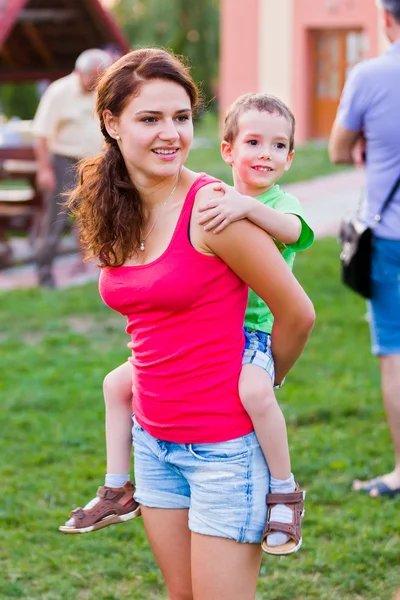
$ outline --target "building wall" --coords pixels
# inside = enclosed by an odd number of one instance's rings
[[[260,4],[259,0],[221,0],[221,37],[220,60],[220,82],[219,91],[220,114],[222,119],[226,109],[238,96],[244,93],[257,91],[259,78],[259,38]]]
[[[293,70],[295,65],[293,42],[293,27],[294,23],[293,6],[293,0],[260,0],[259,38],[260,42],[258,62],[259,67],[257,91],[276,95],[291,107],[293,102]]]
[[[378,53],[379,42],[378,37],[378,15],[375,0],[294,0],[293,14],[294,18],[294,30],[293,51],[296,58],[296,67],[293,72],[292,88],[295,92],[293,98],[293,107],[297,121],[297,132],[296,139],[299,144],[303,142],[310,136],[310,119],[311,115],[310,106],[312,95],[311,85],[312,67],[310,63],[310,30],[321,29],[354,29],[361,28],[366,36],[366,58],[374,56]]]
[[[310,137],[311,127],[312,72],[310,31],[318,29],[362,29],[366,37],[366,58],[376,55],[386,46],[379,32],[378,13],[375,0],[221,0],[221,54],[219,95],[221,120],[228,105],[244,92],[257,91],[272,93],[283,99],[294,111],[297,123],[296,141],[301,144]]]

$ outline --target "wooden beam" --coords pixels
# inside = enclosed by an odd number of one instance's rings
[[[72,22],[80,17],[77,11],[69,9],[49,8],[51,9],[42,8],[34,9],[26,8],[20,12],[18,18],[19,22],[39,23],[46,22],[60,23],[69,21]]]
[[[3,68],[0,72],[0,83],[11,82],[20,83],[47,79],[51,81],[55,80],[70,74],[72,69],[63,70],[57,69],[45,69],[47,68],[33,70],[21,68],[22,69],[12,68],[7,71]]]
[[[5,13],[2,17],[0,23],[0,49],[2,46],[4,41],[5,41],[13,27],[17,19],[18,15],[27,2],[29,0],[13,0]]]
[[[29,68],[30,64],[30,54],[26,47],[26,38],[21,29],[21,27],[18,23],[13,29],[11,33],[7,39],[7,47],[12,58],[14,63],[18,69],[24,69]]]
[[[36,27],[31,23],[26,22],[26,23],[21,24],[23,30],[30,42],[32,46],[43,60],[47,66],[54,66],[54,60],[52,55],[45,43],[43,41]]]
[[[7,45],[3,45],[3,46],[0,50],[0,57],[4,59],[5,64],[11,67],[11,68],[15,66],[15,62],[12,57],[11,53]]]
[[[100,0],[84,0],[83,4],[85,4],[90,14],[93,16],[96,23],[96,27],[105,37],[103,44],[106,43],[112,43],[124,53],[128,52],[130,48],[129,42],[117,25],[115,21],[109,12],[103,8],[99,1]]]

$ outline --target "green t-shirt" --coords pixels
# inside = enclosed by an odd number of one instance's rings
[[[277,245],[280,250],[285,261],[292,270],[295,257],[295,253],[307,249],[313,244],[314,238],[314,233],[304,219],[301,205],[297,198],[281,190],[277,184],[273,188],[257,197],[257,200],[270,207],[283,213],[292,214],[296,215],[300,218],[302,226],[301,232],[298,240],[293,244],[287,245],[283,244],[278,241]],[[273,320],[273,316],[266,303],[249,288],[248,304],[245,319],[245,325],[248,329],[253,330],[262,331],[270,334],[272,330]]]

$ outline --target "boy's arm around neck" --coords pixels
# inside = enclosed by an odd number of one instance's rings
[[[293,244],[297,242],[301,234],[302,226],[300,218],[296,215],[281,212],[269,206],[263,204],[254,198],[249,198],[249,208],[247,218],[256,225],[265,231],[271,236],[277,240],[286,244]]]

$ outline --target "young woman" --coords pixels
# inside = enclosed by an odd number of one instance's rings
[[[80,183],[68,203],[76,216],[88,257],[97,257],[102,268],[99,288],[104,302],[127,317],[127,334],[131,334],[136,494],[151,547],[165,579],[170,598],[176,600],[249,600],[254,598],[261,556],[260,543],[266,518],[265,498],[269,487],[269,473],[250,420],[239,399],[238,386],[244,343],[243,325],[248,285],[268,304],[275,318],[273,330],[277,383],[282,380],[301,353],[315,320],[312,304],[290,272],[269,236],[245,219],[230,225],[218,235],[205,231],[198,221],[197,206],[214,193],[212,177],[192,172],[184,167],[193,137],[192,114],[198,103],[198,92],[185,66],[168,52],[158,49],[144,49],[129,53],[111,66],[99,83],[97,110],[107,147],[103,155],[82,165]]]

